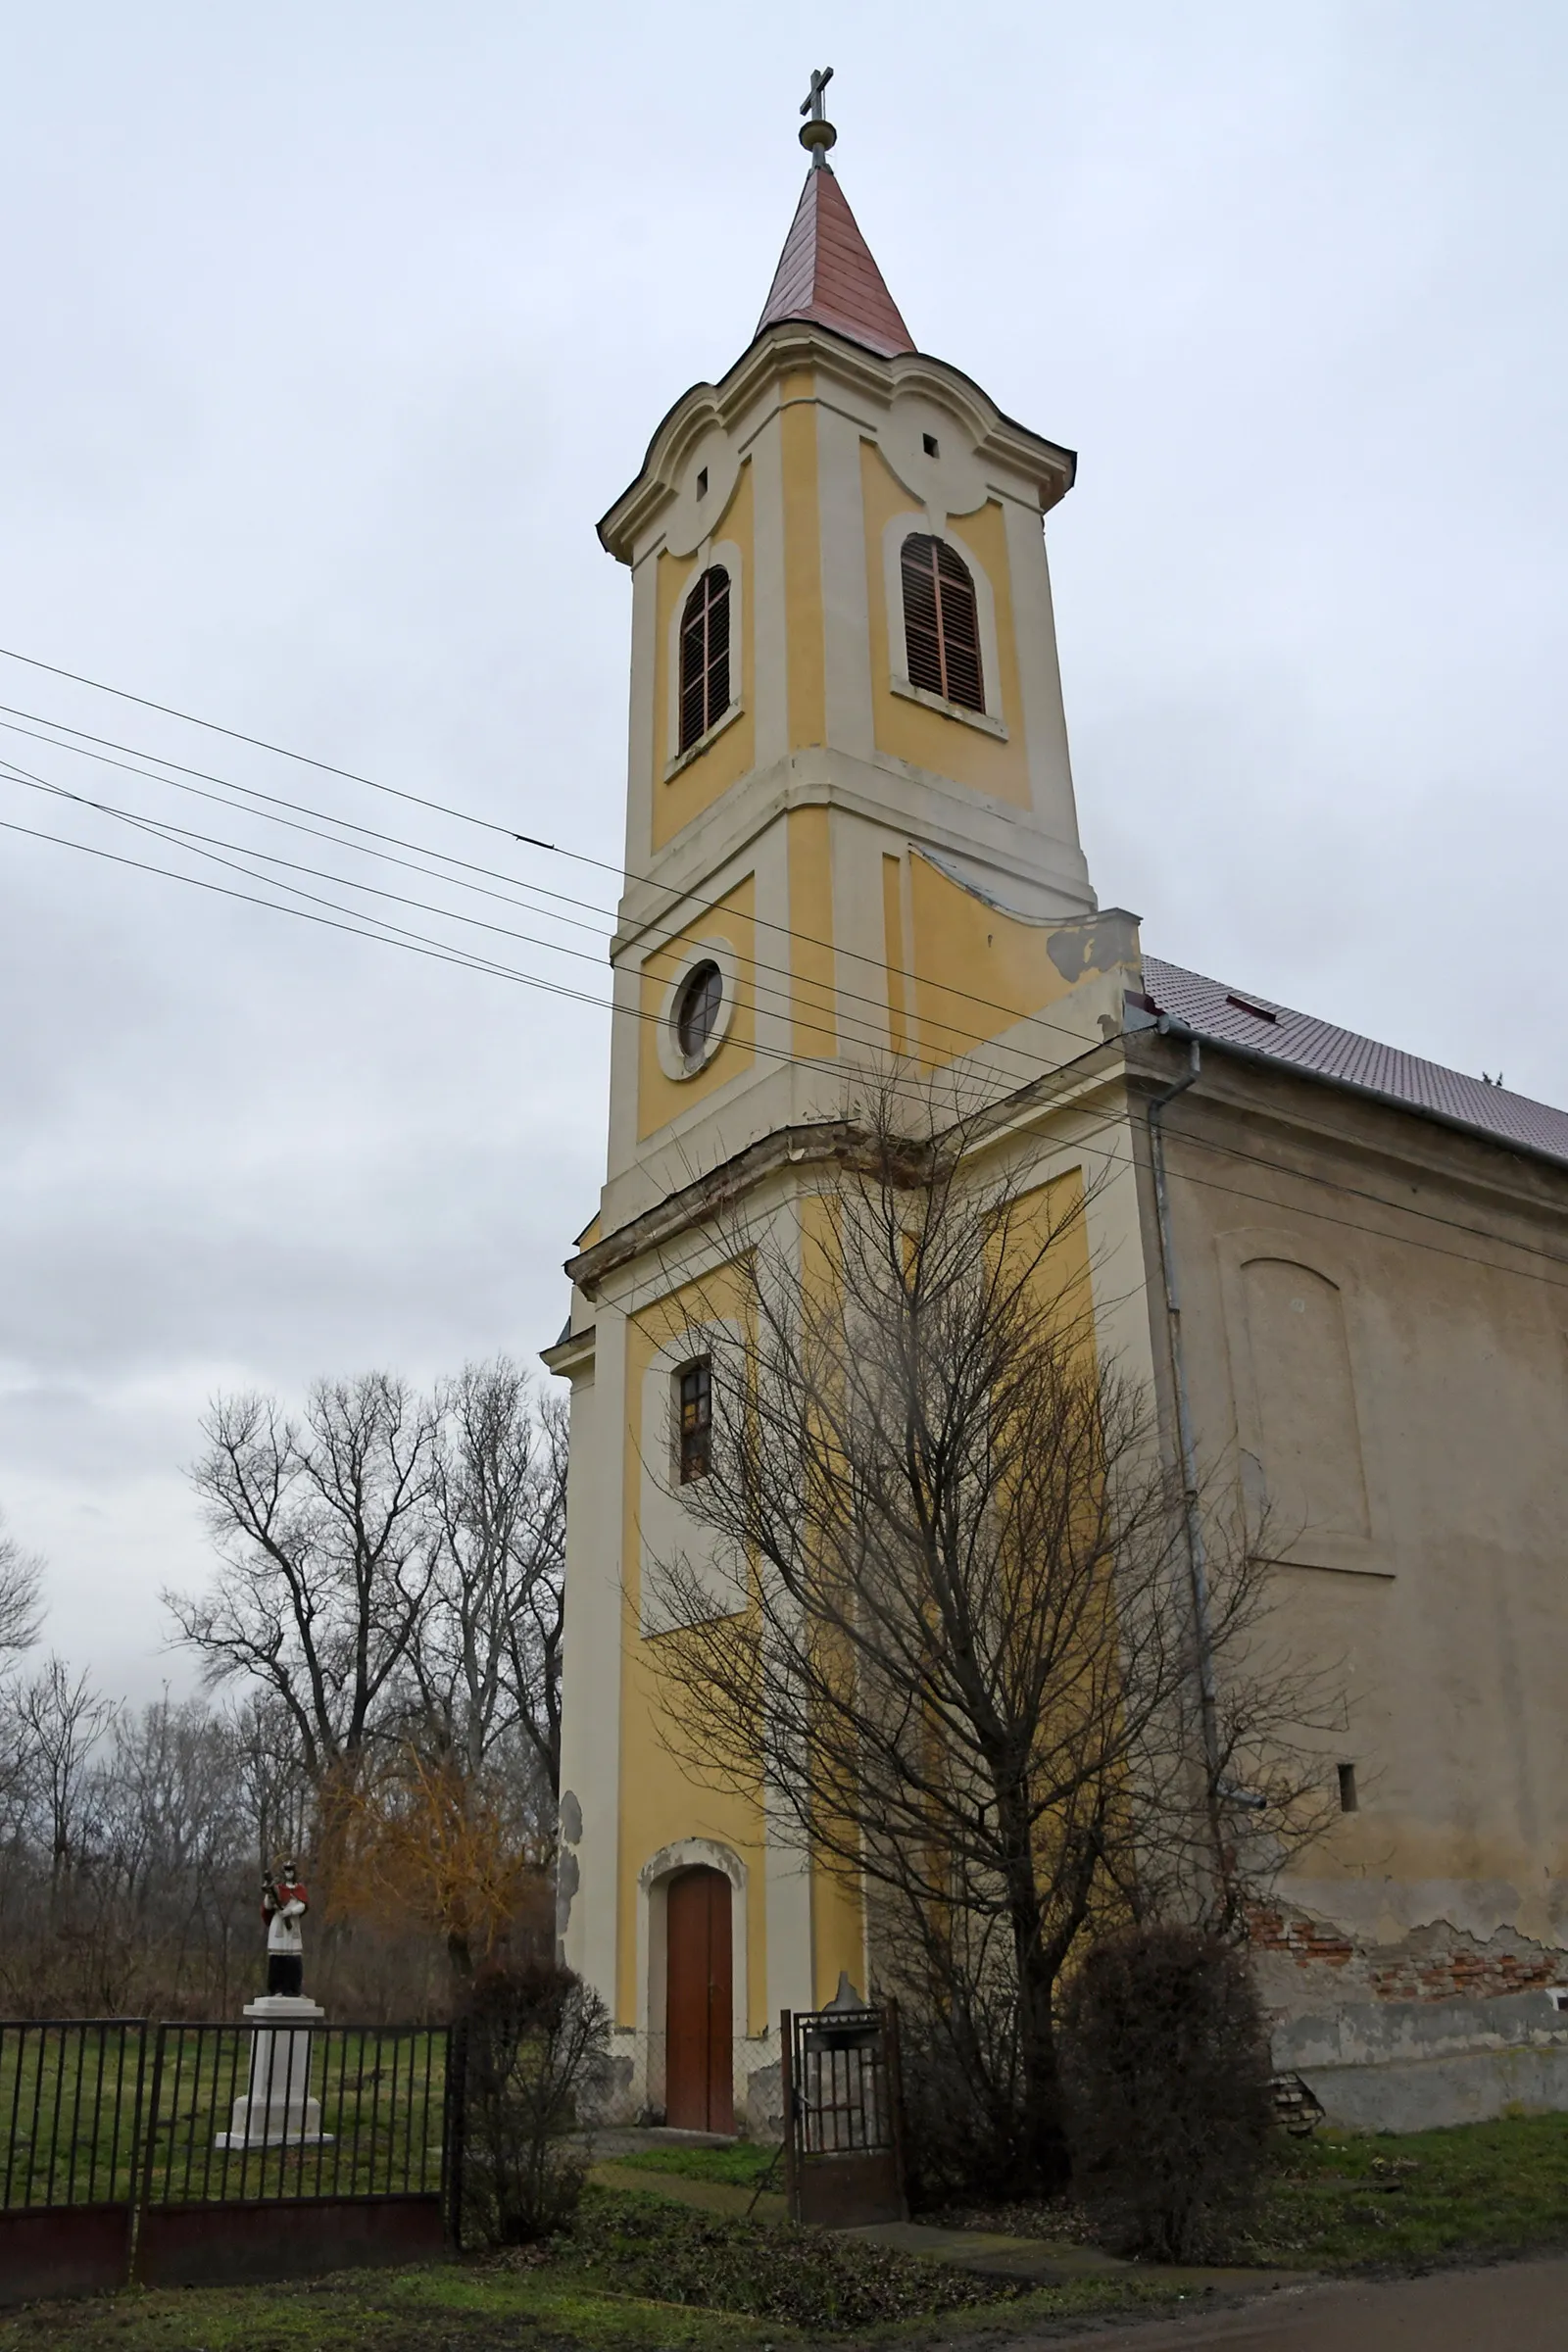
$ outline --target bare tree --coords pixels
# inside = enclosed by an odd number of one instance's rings
[[[564,1612],[565,1422],[559,1399],[536,1396],[524,1372],[503,1358],[472,1366],[438,1394],[434,1497],[439,1536],[431,1584],[407,1661],[425,1745],[474,1780],[504,1743],[519,1744],[529,1767],[552,1801],[559,1787],[560,1675]]]
[[[317,1383],[301,1421],[286,1416],[274,1400],[253,1396],[218,1399],[203,1426],[210,1447],[193,1473],[222,1563],[211,1590],[200,1597],[165,1594],[182,1642],[200,1654],[210,1686],[247,1677],[272,1694],[293,1725],[307,1772],[318,1786],[330,1775],[352,1777],[384,1700],[391,1700],[432,1581],[440,1537],[434,1508],[436,1434],[432,1410],[394,1376],[374,1372],[351,1381]]]
[[[18,1710],[14,1672],[22,1655],[35,1643],[42,1619],[41,1592],[42,1564],[35,1556],[26,1552],[0,1523],[0,1838],[10,1841],[18,1833],[28,1788],[25,1766],[26,1738]]]
[[[405,1710],[338,1818],[342,1898],[370,1920],[415,1919],[442,1933],[455,1976],[463,1980],[540,1905],[555,1836],[563,1615],[565,1442],[564,1416],[551,1398],[538,1401],[522,1370],[505,1358],[469,1367],[437,1393],[433,1511],[438,1534],[430,1585],[398,1680],[406,1692]]]
[[[42,1618],[41,1595],[42,1563],[33,1555],[25,1551],[0,1522],[0,1673],[4,1673],[18,1657],[36,1642]]]
[[[99,1741],[119,1713],[115,1703],[93,1690],[85,1670],[74,1677],[64,1660],[53,1655],[17,1694],[16,1709],[23,1746],[23,1767],[38,1838],[48,1855],[51,1887],[57,1889],[86,1849],[91,1801],[96,1792],[92,1762]]]
[[[879,1966],[916,1993],[952,2042],[957,2078],[977,2087],[1016,2177],[1052,2185],[1068,2170],[1053,2014],[1061,1973],[1086,1931],[1168,1905],[1235,1912],[1248,1867],[1264,1867],[1313,1823],[1310,1694],[1263,1653],[1264,1584],[1248,1546],[1210,1544],[1203,1611],[1195,1611],[1182,1494],[1162,1460],[1148,1400],[1096,1345],[1082,1190],[1067,1182],[1028,1193],[988,1171],[968,1124],[926,1142],[901,1133],[886,1103],[874,1109],[819,1215],[803,1215],[797,1243],[735,1232],[726,1307],[698,1305],[683,1343],[711,1361],[710,1468],[681,1491],[710,1544],[748,1568],[745,1608],[718,1614],[710,1562],[671,1557],[654,1568],[664,1739],[693,1777],[751,1791],[763,1785],[779,1829],[868,1894]],[[1233,1827],[1244,1783],[1246,1838]]]

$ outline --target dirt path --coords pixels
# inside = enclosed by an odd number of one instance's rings
[[[1415,2278],[1374,2283],[1325,2283],[1278,2290],[1262,2303],[1140,2326],[1122,2326],[1052,2341],[1052,2352],[1202,2352],[1211,2345],[1219,2352],[1563,2352],[1568,2345],[1568,2258],[1505,2264],[1480,2271],[1437,2273]],[[1028,2338],[998,2352],[1032,2352]]]

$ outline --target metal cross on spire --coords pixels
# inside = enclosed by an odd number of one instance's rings
[[[799,135],[802,144],[810,151],[812,170],[827,168],[827,150],[836,142],[837,130],[825,118],[823,92],[834,75],[831,67],[812,71],[808,95],[799,110],[805,119]]]

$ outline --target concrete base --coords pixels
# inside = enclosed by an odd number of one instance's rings
[[[248,2004],[242,2014],[254,2022],[248,2093],[233,2102],[230,2131],[215,2137],[215,2146],[232,2151],[282,2145],[317,2145],[330,2142],[331,2135],[321,2133],[319,2101],[308,2094],[314,2027],[324,2022],[324,2009],[304,1995],[264,1995]]]
[[[1334,2126],[1356,2131],[1404,2132],[1489,2120],[1511,2108],[1568,2113],[1568,2012],[1558,2010],[1550,1992],[1535,1991],[1484,1999],[1350,2004],[1330,2013],[1300,2017],[1277,2029],[1272,2043],[1276,2072],[1300,2075]]]

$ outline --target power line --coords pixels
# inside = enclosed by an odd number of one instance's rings
[[[339,920],[45,831],[0,818],[0,829],[73,850],[100,859],[400,950],[628,1017],[651,1021],[656,1015],[527,974],[491,960],[450,951],[400,927],[373,928],[354,920]],[[1436,1223],[1496,1249],[1534,1257],[1568,1270],[1568,1259],[1536,1244],[1512,1239],[1345,1184],[1341,1179],[1296,1168],[1237,1147],[1218,1144],[1188,1134],[1179,1138],[1291,1180],[1303,1179],[1361,1200],[1391,1214]],[[1472,1253],[1406,1234],[1400,1242],[1464,1263],[1568,1290],[1568,1284],[1537,1273],[1524,1278],[1518,1268],[1479,1259]],[[1278,1197],[1188,1172],[1180,1180],[1280,1212]],[[1383,1228],[1292,1202],[1295,1212],[1378,1240],[1394,1239]],[[755,1046],[768,1059],[844,1074],[838,1064]],[[1122,1113],[1102,1114],[1085,1122],[1090,1134],[1125,1124]],[[1132,1154],[1106,1150],[1100,1154],[1107,1163],[1135,1170],[1139,1164]],[[1060,1076],[1074,1066],[1070,1061],[1041,1075]],[[1077,1058],[1086,1059],[1101,1049],[1095,1045]],[[352,918],[356,909],[337,909]]]
[[[247,876],[322,905],[336,905],[269,875],[257,874],[250,865],[236,866],[231,859],[214,856],[216,850],[231,850],[240,858],[254,859],[401,905],[452,921],[480,929],[603,968],[604,958],[588,952],[465,913],[372,884],[288,859],[253,847],[147,815],[66,788],[37,776],[14,762],[0,760],[0,776],[128,824],[172,846],[187,849],[194,856],[207,857]],[[755,994],[748,1007],[755,1014],[767,1012],[760,998],[764,995],[787,1006],[792,1026],[823,1038],[845,1039],[850,1043],[874,1053],[883,1050],[884,1040],[845,1021],[834,1004],[825,1008],[829,1019],[812,1021],[788,991],[760,988],[754,974],[764,967],[744,956],[741,962],[753,961]],[[1037,1074],[1039,1064],[1031,1059],[1027,1064],[1029,1077]],[[1002,1049],[1022,1057],[1021,1049]],[[429,869],[413,865],[413,870],[428,873]],[[979,1044],[990,1042],[971,1037],[970,1042]],[[501,898],[503,894],[486,892],[485,896]],[[330,835],[315,834],[315,838],[333,839]],[[315,828],[295,828],[314,834]],[[405,865],[413,861],[398,859],[393,861]],[[339,909],[363,914],[359,909]]]
[[[311,805],[300,804],[262,792],[257,788],[219,776],[210,771],[189,768],[178,762],[163,760],[161,755],[137,752],[137,747],[119,744],[113,740],[89,735],[83,730],[65,727],[64,723],[45,718],[38,723],[48,727],[60,727],[64,733],[81,737],[83,742],[60,742],[56,736],[19,725],[1,718],[0,723],[7,731],[24,735],[28,739],[95,761],[190,794],[219,806],[233,808],[233,800],[222,798],[223,794],[241,794],[272,803],[272,807],[245,811],[265,820],[308,833],[314,837],[333,841],[337,846],[366,855],[386,858],[386,849],[366,850],[361,843],[342,840],[341,833],[321,834],[314,827],[300,823],[297,815],[292,818],[278,815],[273,811],[278,808],[287,808],[300,813],[318,816],[325,823],[366,835],[368,840],[414,850],[421,857],[435,858],[462,867],[465,873],[484,873],[491,881],[508,881],[514,888],[529,892],[535,896],[554,900],[560,905],[575,906],[612,924],[615,921],[613,911],[516,877],[499,874],[493,869],[476,865],[471,861],[453,858],[451,855],[421,843],[413,843],[359,824],[355,821],[337,816],[335,812],[318,809]],[[898,966],[883,965],[856,951],[840,949],[838,953],[852,956],[856,960],[874,963],[876,969],[886,969],[891,975],[906,979],[916,986],[923,984],[940,990],[945,996],[955,996],[1004,1013],[1012,1024],[1024,1021],[1068,1038],[1075,1046],[1081,1042],[1081,1033],[1050,1019],[1044,1012],[1029,1014],[979,997],[947,983],[937,982],[912,970],[902,972]],[[1025,1047],[1006,1044],[999,1037],[964,1028],[956,1021],[944,1020],[930,1014],[921,1014],[911,1005],[906,1015],[910,1026],[954,1040],[966,1047],[980,1047],[1013,1058],[1032,1077],[1038,1063]],[[741,956],[739,960],[752,966],[754,973],[767,971],[790,982],[789,990],[768,992],[789,1001],[793,1009],[795,992],[803,987],[833,996],[836,1001],[865,1004],[877,1013],[879,1021],[891,1017],[891,1008],[885,998],[867,996],[859,992],[814,982],[806,982],[787,965],[766,964],[755,956]],[[478,895],[503,898],[504,903],[524,906],[528,903],[488,890],[459,875],[433,874],[428,866],[414,864],[410,870],[419,871],[458,887],[472,890]],[[138,759],[152,760],[178,772],[171,777],[159,774],[155,768],[136,764],[132,761],[108,758],[104,750],[83,750],[82,743],[106,746],[113,749],[135,753]],[[608,940],[612,939],[613,931],[595,931],[595,925],[577,922],[577,918],[556,914],[548,907],[527,906],[527,910],[554,921],[571,924]],[[754,923],[808,945],[831,948],[828,944],[754,915]],[[663,940],[656,939],[652,953],[659,953],[680,935],[655,921],[648,926],[654,934],[663,929]],[[530,942],[552,952],[569,954],[574,953],[555,942],[534,940]],[[216,783],[221,787],[221,793],[205,792],[198,784],[185,780],[192,777],[200,777],[207,783]],[[721,903],[714,901],[698,901],[687,899],[686,904],[701,904],[711,907]],[[122,815],[109,804],[93,802],[88,804]],[[369,887],[344,881],[344,886],[354,888]],[[0,705],[0,710],[15,712],[15,707]],[[388,862],[405,863],[410,861],[392,858]],[[872,1042],[879,1049],[883,1041],[879,1037]],[[820,1025],[807,1024],[818,1026],[820,1035],[828,1033]],[[469,918],[454,915],[450,919],[465,920]],[[247,854],[266,857],[260,851]],[[856,1042],[868,1042],[863,1036]],[[38,717],[30,712],[22,715]]]
[[[1,646],[0,657],[11,659],[39,670],[175,718],[187,723],[313,768],[359,784],[457,820],[498,833],[519,843],[612,873],[619,873],[623,870],[607,860],[565,849],[465,810],[402,789],[268,741],[203,718],[187,711],[113,686],[101,681]],[[1568,1261],[1533,1244],[1510,1241],[1456,1220],[1445,1218],[1433,1211],[1421,1210],[1407,1204],[1388,1201],[1377,1196],[1344,1184],[1338,1179],[1314,1175],[1308,1179],[1408,1217],[1420,1217],[1486,1242],[1494,1247],[1510,1250],[1541,1257],[1548,1263],[1562,1265]],[[415,952],[470,968],[489,971],[523,985],[533,986],[552,994],[647,1020],[659,1017],[642,1012],[640,1007],[619,1005],[611,1001],[574,990],[478,958],[424,944],[414,948]],[[270,906],[274,910],[298,915],[302,918],[321,922],[324,918],[306,915],[300,908],[281,906],[278,902],[252,898],[247,894],[226,890],[220,886],[202,882],[197,878],[176,873],[170,869],[143,865],[142,861],[116,857],[113,853],[88,849],[88,845],[73,842],[64,837],[36,831],[30,828],[7,823],[5,829],[59,843],[119,863],[134,866],[229,897],[247,899],[249,903]],[[854,956],[857,960],[877,963],[876,959],[854,950],[834,949],[832,942],[816,939],[790,926],[766,923],[765,927],[805,944],[820,947],[835,953]],[[1236,1147],[1207,1144],[1201,1139],[1193,1138],[1202,1148],[1219,1152],[1276,1173],[1289,1175],[1297,1173],[1254,1153],[1249,1153]],[[1041,1026],[1059,1029],[1062,1025],[1051,1023],[1039,1015],[1023,1015],[991,1000],[975,997],[969,992],[948,988],[943,984],[927,981],[927,986],[944,986],[947,994],[959,996],[992,1009],[1005,1011],[1011,1019],[1031,1019],[1039,1021]],[[712,907],[719,902],[702,900],[693,894],[681,894],[670,885],[654,881],[652,877],[633,874],[627,868],[625,878],[662,890],[681,904]],[[367,928],[364,923],[328,922],[325,927],[352,931],[356,936],[378,939],[389,945],[403,945],[403,941],[386,935],[391,925],[382,930]],[[375,835],[374,829],[361,826],[355,820],[341,819],[328,812],[290,803],[279,803],[324,818],[373,838],[390,839],[395,837]],[[231,780],[211,775],[204,771],[186,769],[186,773],[203,775],[205,779],[257,798],[272,800],[277,798],[251,787],[234,784]],[[1222,1185],[1189,1174],[1186,1181],[1206,1185],[1211,1189],[1231,1192],[1238,1197],[1273,1205],[1270,1197],[1242,1192],[1236,1187]],[[1375,1233],[1379,1230],[1351,1220],[1331,1217],[1325,1212],[1306,1210],[1302,1212],[1364,1233]],[[1445,1250],[1440,1244],[1413,1242],[1412,1246],[1421,1247],[1472,1263],[1477,1262],[1465,1252]],[[85,736],[85,739],[121,750],[136,751],[136,747],[113,744],[112,739]],[[804,1057],[758,1048],[782,1061],[799,1061]],[[897,977],[918,984],[920,976],[911,970],[897,971]],[[541,891],[541,895],[559,897],[563,895],[540,890],[541,886],[516,881],[516,887]],[[84,735],[85,731],[66,728],[63,723],[45,719],[42,723],[60,726],[62,732]],[[179,766],[177,762],[164,760],[158,754],[142,754],[165,766]],[[467,862],[449,858],[447,853],[431,850],[425,853],[459,864]],[[472,870],[488,873],[491,879],[515,880],[515,878],[496,875],[493,870],[475,866]],[[37,719],[38,713],[13,711],[13,715]],[[1073,1032],[1062,1031],[1077,1043],[1082,1042]],[[409,933],[409,941],[419,940],[423,935]],[[353,915],[357,910],[339,908],[338,912]],[[419,849],[422,845],[404,843],[400,846]],[[586,902],[568,901],[564,903],[587,906]],[[988,1045],[997,1045],[996,1040],[979,1040]],[[3,710],[12,710],[12,707],[0,706]],[[609,910],[592,909],[607,914]],[[61,744],[62,749],[74,748]]]
[[[360,784],[465,822],[516,839],[523,839],[511,827],[439,803],[221,724],[11,649],[0,647],[0,656],[97,691],[310,767]]]
[[[659,1026],[663,1015],[566,986],[431,940],[428,935],[376,918],[286,883],[272,884],[349,920],[335,920],[272,899],[258,896],[15,821],[0,819],[0,829],[73,850],[94,858],[369,940],[527,987],[620,1016]],[[761,1058],[792,1066],[813,1067],[842,1078],[843,1066],[836,1058],[800,1054],[785,1049],[771,1048],[754,1038],[746,1050]],[[193,852],[255,880],[269,880],[209,852]],[[167,839],[155,824],[132,819],[141,829]],[[896,1085],[917,1087],[916,1080],[895,1078]]]
[[[454,819],[499,834],[518,843],[665,893],[672,903],[710,912],[719,908],[723,903],[678,887],[591,855],[570,850],[467,811],[274,744],[179,710],[0,646],[0,658],[8,658],[104,693],[176,718],[184,722],[364,786]],[[759,926],[805,944],[857,960],[918,985],[921,978],[916,972],[886,964],[886,960],[760,916],[752,917]],[[1060,1028],[1041,1015],[1023,1015],[1014,1008],[949,983],[925,979],[925,986],[941,988],[945,994],[1006,1015],[1010,1022],[1025,1018],[1038,1020],[1047,1028]],[[182,764],[126,745],[44,717],[40,722],[89,741],[157,760],[159,764],[178,768]],[[183,769],[185,773],[204,776],[205,780],[224,784],[228,789],[272,799],[251,787],[199,770]],[[39,719],[39,714],[0,705],[9,715]],[[330,818],[359,831],[374,832],[350,820]],[[448,854],[432,850],[429,854],[444,858]],[[1063,1030],[1063,1034],[1077,1039],[1074,1032]],[[608,917],[611,910],[597,909]],[[521,888],[541,887],[524,883]],[[312,808],[309,813],[325,813]]]

